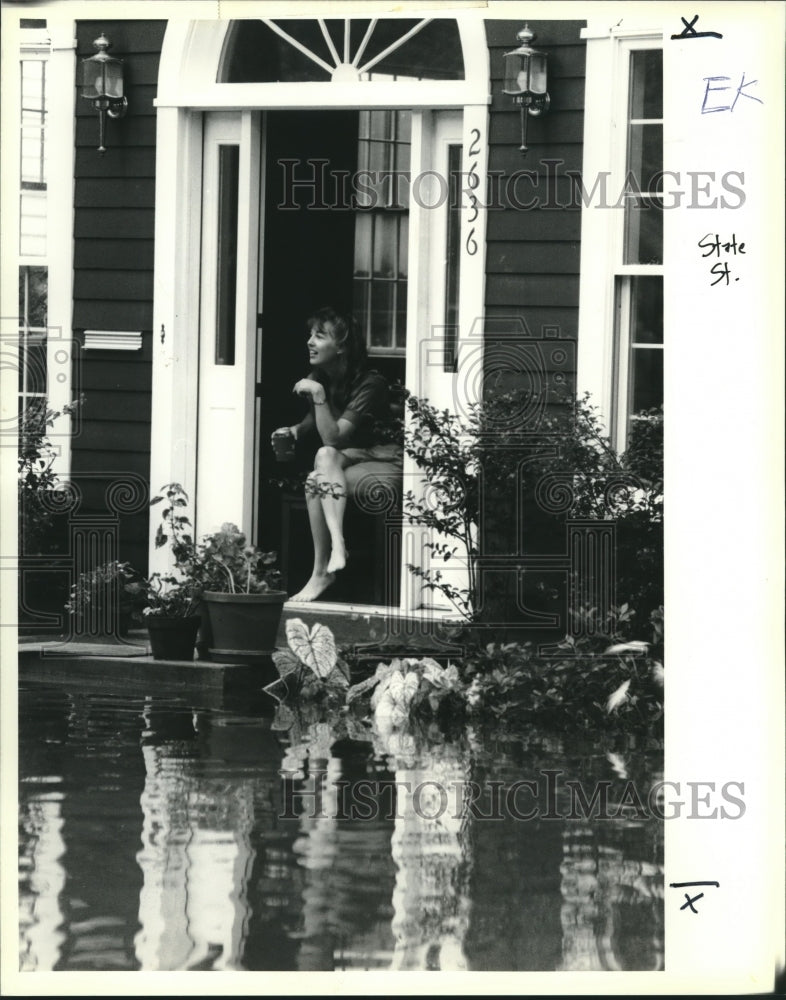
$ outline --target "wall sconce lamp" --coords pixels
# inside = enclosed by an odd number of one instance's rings
[[[537,37],[526,25],[517,35],[520,47],[504,55],[504,79],[503,92],[507,95],[512,96],[521,108],[521,142],[520,151],[524,156],[527,151],[527,115],[537,117],[547,112],[551,103],[547,90],[547,54],[532,48],[530,43]]]
[[[79,85],[81,97],[91,101],[98,112],[99,120],[99,142],[98,151],[101,155],[107,151],[104,144],[105,116],[115,119],[124,117],[127,110],[127,101],[123,92],[123,69],[121,60],[109,55],[107,50],[112,45],[103,33],[92,43],[97,50],[96,54],[81,61]]]

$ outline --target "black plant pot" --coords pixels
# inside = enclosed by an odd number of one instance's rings
[[[208,613],[212,644],[209,650],[209,659],[221,663],[265,663],[269,661],[270,653],[275,650],[276,638],[287,593],[283,591],[271,591],[263,594],[235,594],[216,592],[204,592],[203,601]]]
[[[173,618],[150,616],[146,620],[150,640],[152,656],[156,660],[172,660],[189,661],[193,660],[196,637],[201,620],[198,615],[181,618]]]

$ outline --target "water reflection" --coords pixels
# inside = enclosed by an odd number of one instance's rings
[[[525,822],[493,807],[517,783],[550,768],[586,782],[615,776],[599,748],[568,748],[546,737],[497,742],[466,731],[449,738],[435,730],[424,735],[379,728],[358,742],[323,719],[303,720],[288,732],[277,731],[257,705],[210,710],[170,698],[107,698],[32,686],[20,693],[20,964],[22,969],[264,970],[399,969],[537,970],[650,969],[662,967],[662,828],[657,822],[623,817],[609,821],[544,817],[542,811]],[[655,781],[658,770],[638,751],[638,782]],[[353,796],[362,783],[365,789],[362,810]]]

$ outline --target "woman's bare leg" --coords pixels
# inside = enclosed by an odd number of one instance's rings
[[[312,491],[319,486],[313,482],[314,474],[312,473],[306,486],[306,502],[314,548],[314,563],[311,577],[302,589],[289,599],[296,601],[312,601],[317,599],[320,595],[334,580],[334,575],[327,572],[327,567],[331,547],[330,534],[327,527],[319,494]]]
[[[346,555],[343,533],[343,521],[346,503],[346,480],[344,474],[344,458],[338,450],[328,447],[319,448],[315,462],[315,470],[310,476],[306,488],[306,501],[314,547],[314,565],[311,577],[301,591],[291,597],[292,601],[315,601],[333,582],[337,571],[345,567]]]
[[[346,563],[346,552],[343,534],[343,524],[346,505],[346,478],[344,473],[345,459],[341,452],[334,448],[325,446],[318,450],[315,461],[315,476],[323,487],[321,500],[324,517],[330,537],[331,551],[327,566],[327,572],[331,574],[343,569]]]

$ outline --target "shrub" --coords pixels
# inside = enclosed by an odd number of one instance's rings
[[[26,407],[20,418],[18,446],[18,534],[20,553],[40,551],[43,542],[53,522],[52,506],[47,503],[47,495],[58,488],[61,484],[52,467],[57,453],[47,436],[47,428],[52,427],[57,419],[74,413],[84,400],[80,399],[57,410],[50,408],[46,399]]]

